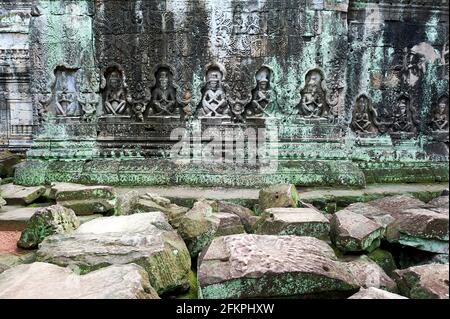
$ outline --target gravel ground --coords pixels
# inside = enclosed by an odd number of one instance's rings
[[[0,253],[20,253],[21,250],[17,248],[16,244],[20,237],[21,233],[20,231],[0,231]]]

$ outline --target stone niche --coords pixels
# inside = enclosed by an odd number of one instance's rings
[[[408,1],[410,2],[333,0],[219,1],[171,0],[139,1],[91,0],[74,1],[40,0],[34,2],[30,26],[31,88],[39,132],[24,164],[17,169],[17,182],[25,184],[65,181],[130,185],[181,184],[212,186],[256,186],[284,182],[306,185],[346,185],[362,187],[369,182],[427,182],[448,180],[448,1]]]

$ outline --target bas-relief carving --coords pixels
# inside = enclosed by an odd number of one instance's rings
[[[97,111],[97,107],[99,103],[99,99],[96,93],[84,93],[80,98],[80,103],[82,107],[83,115],[83,119],[85,122],[92,123],[96,121]]]
[[[109,66],[105,71],[102,78],[103,100],[104,105],[103,108],[103,113],[109,115],[125,115],[128,113],[127,106],[127,92],[124,74],[120,67],[116,66]]]
[[[53,95],[49,107],[49,111],[57,116],[70,117],[77,117],[81,116],[81,108],[78,99],[78,95],[76,79],[78,70],[59,66],[55,68],[54,73],[55,80],[52,86],[52,91]]]
[[[225,86],[223,82],[224,77],[224,73],[223,68],[218,65],[214,64],[207,68],[206,74],[205,78],[206,82],[202,91],[202,96],[200,108],[200,116],[207,117],[221,117],[229,115],[229,107],[227,99]]]
[[[272,87],[272,83],[273,73],[271,69],[267,67],[261,67],[256,74],[256,86],[252,92],[252,99],[250,103],[247,108],[246,115],[249,116],[261,117],[272,116],[275,110],[276,105],[276,91]]]
[[[316,69],[308,71],[305,77],[305,84],[303,89],[301,90],[300,95],[301,95],[300,102],[297,107],[299,115],[304,118],[314,119],[325,118],[329,118],[330,114],[330,106],[328,102],[327,95],[328,93],[326,89],[324,76],[322,71]]]
[[[155,84],[151,92],[152,96],[148,113],[149,116],[172,115],[176,115],[180,113],[179,107],[177,99],[177,89],[173,82],[173,73],[169,66],[164,66],[158,68],[155,75]]]
[[[442,96],[438,101],[438,102],[435,106],[432,111],[431,118],[431,127],[432,131],[439,132],[444,131],[448,132],[449,130],[449,100],[448,96]]]
[[[397,100],[393,112],[393,119],[391,127],[391,132],[398,133],[417,133],[417,121],[414,112],[415,112],[412,108],[411,102],[410,98],[406,95],[401,95]]]
[[[359,96],[356,100],[353,111],[352,118],[351,127],[354,132],[361,135],[368,134],[375,135],[379,133],[379,123],[377,118],[378,114],[376,110],[367,96],[363,94]]]

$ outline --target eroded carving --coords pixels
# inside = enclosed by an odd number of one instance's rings
[[[299,115],[306,118],[324,118],[328,117],[329,113],[329,106],[327,102],[325,85],[323,73],[319,69],[315,69],[308,72],[305,77],[306,81],[305,86],[301,92],[301,100],[299,106],[298,104]]]
[[[226,95],[226,91],[223,82],[224,74],[221,68],[217,65],[212,65],[207,69],[206,76],[206,85],[202,91],[201,110],[200,115],[208,117],[220,117],[229,115],[229,108]]]
[[[256,73],[256,80],[257,84],[256,88],[252,92],[252,99],[247,109],[247,116],[254,116],[258,117],[265,116],[271,116],[274,110],[274,105],[276,101],[276,92],[271,88],[272,71],[267,67],[263,67]]]
[[[360,134],[375,134],[379,132],[378,124],[379,125],[377,118],[378,114],[376,110],[373,106],[370,100],[367,96],[363,94],[358,97],[355,103],[353,111],[352,118],[351,127],[354,132]]]
[[[437,104],[434,108],[432,115],[431,124],[431,129],[434,131],[448,131],[449,129],[449,100],[447,96],[442,96],[439,100]]]
[[[83,120],[89,123],[95,122],[96,121],[97,111],[97,106],[99,102],[99,100],[98,96],[94,93],[87,93],[82,95],[80,99],[80,103],[82,107],[83,115]]]
[[[411,102],[409,97],[405,95],[401,95],[398,99],[394,110],[392,126],[392,131],[394,132],[415,133],[417,129],[416,128],[416,123],[412,108],[411,107]]]
[[[103,75],[104,75],[102,87],[104,90],[104,113],[110,115],[123,115],[127,113],[127,93],[125,81],[123,72],[120,67],[116,66],[111,66],[106,69]]]
[[[55,80],[52,88],[53,96],[49,106],[49,111],[57,116],[61,116],[76,117],[81,116],[81,108],[78,99],[78,95],[76,83],[76,79],[77,69],[72,69],[61,66],[55,67],[54,74]]]
[[[173,83],[173,74],[169,67],[160,67],[156,72],[155,76],[156,82],[155,86],[152,89],[152,95],[151,104],[147,115],[172,115],[179,114],[179,110],[177,100],[177,92],[176,88]]]

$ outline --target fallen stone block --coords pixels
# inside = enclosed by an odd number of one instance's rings
[[[342,250],[344,252],[353,252],[366,251],[370,252],[379,247],[383,233],[383,228],[378,224],[362,215],[353,212],[345,209],[333,214],[331,221],[331,239],[338,249]]]
[[[46,188],[42,186],[32,187],[28,187],[11,184],[6,184],[4,185],[0,185],[0,193],[3,198],[7,203],[9,205],[28,205],[32,203],[46,192]]]
[[[436,264],[428,264],[426,265],[416,266],[401,270],[396,270],[394,278],[396,281],[401,294],[413,299],[449,299],[449,269],[448,265]]]
[[[39,243],[40,243],[47,237],[54,234],[67,234],[72,232],[79,227],[80,223],[73,210],[64,207],[59,205],[55,205],[47,207],[41,208],[36,211],[28,221],[25,228],[22,232],[21,236],[17,244],[19,248],[30,249],[37,248]]]
[[[18,207],[4,212],[0,212],[0,231],[12,231],[16,230],[20,231],[24,230],[28,221],[31,217],[39,208],[35,207],[31,208]]]
[[[109,186],[87,186],[78,184],[64,183],[56,183],[52,185],[50,192],[50,198],[54,198],[58,204],[71,209],[78,215],[89,215],[98,213],[103,214],[110,214],[114,213],[116,207],[117,195],[113,188]]]
[[[81,276],[74,273],[69,269],[46,263],[37,262],[30,264],[17,266],[3,272],[0,276],[0,299],[159,299],[155,290],[151,287],[147,274],[143,268],[135,264],[110,266]]]
[[[207,299],[224,298],[223,299],[303,297],[321,296],[334,297],[348,297],[356,293],[362,285],[368,286],[375,284],[395,289],[395,285],[375,263],[365,260],[360,260],[345,262],[338,259],[333,250],[326,242],[312,237],[300,236],[284,236],[240,234],[215,238],[199,257],[198,265],[198,278],[200,297]],[[367,274],[360,270],[368,265],[371,270]],[[371,280],[375,278],[380,279],[380,275],[382,280]]]
[[[262,212],[269,208],[280,207],[291,207],[295,208],[298,204],[298,193],[294,184],[281,184],[268,187],[260,190],[259,195],[259,210]]]
[[[187,212],[180,220],[179,226],[177,230],[186,243],[192,257],[196,257],[215,237],[236,232],[241,233],[245,231],[240,219],[237,215],[225,213],[218,213],[214,212],[214,201],[200,200],[195,203],[192,209]]]
[[[311,208],[270,208],[265,211],[262,216],[260,221],[257,223],[255,232],[256,234],[275,235],[286,235],[309,236],[325,240],[329,239],[330,225],[329,220],[320,212]]]
[[[84,274],[109,265],[117,265],[135,263],[140,265],[147,271],[151,284],[156,290],[160,294],[188,287],[188,276],[191,264],[189,253],[184,242],[168,223],[163,213],[159,212],[152,212],[125,216],[117,216],[97,218],[83,224],[73,233],[66,235],[55,235],[48,237],[41,243],[37,252],[37,260],[63,266],[69,266]]]
[[[349,299],[409,299],[405,297],[394,293],[393,293],[380,289],[372,287],[368,288],[361,288],[360,291],[348,298]]]
[[[135,206],[135,210],[138,212],[161,211],[165,214],[169,222],[174,228],[178,228],[180,223],[181,218],[190,210],[185,207],[174,204],[168,199],[152,193],[148,193],[139,197]]]

